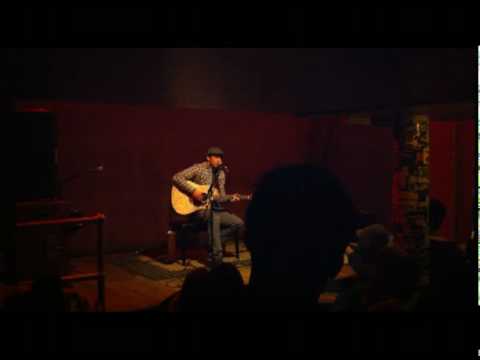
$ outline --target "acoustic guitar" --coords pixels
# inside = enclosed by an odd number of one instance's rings
[[[171,191],[171,203],[174,210],[177,214],[182,215],[188,215],[198,211],[208,209],[209,204],[208,202],[207,195],[210,185],[202,185],[195,183],[191,181],[187,181],[191,186],[205,194],[203,201],[199,202],[189,195],[185,193],[173,185]],[[226,195],[222,202],[226,202],[231,201],[237,198],[240,200],[251,200],[251,195],[240,195],[237,194],[233,195]],[[213,192],[213,198],[214,200],[220,196],[218,189],[214,187]]]

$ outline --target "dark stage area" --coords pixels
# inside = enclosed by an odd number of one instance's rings
[[[477,56],[475,48],[20,48],[8,50],[11,121],[15,132],[16,229],[0,251],[0,311],[5,312],[96,312],[163,313],[279,311],[344,313],[468,311],[476,307],[477,261],[476,155],[475,83]]]

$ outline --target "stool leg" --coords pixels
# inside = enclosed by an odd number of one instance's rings
[[[168,232],[168,258],[167,256],[168,262],[172,263],[175,262],[176,258],[176,239],[177,235],[174,231],[170,230]]]
[[[185,266],[186,262],[186,254],[185,237],[185,231],[183,230],[182,229],[180,233],[179,231],[180,238],[180,242],[182,261],[183,266]]]
[[[235,242],[236,254],[236,258],[239,259],[239,232],[238,230],[236,231]]]

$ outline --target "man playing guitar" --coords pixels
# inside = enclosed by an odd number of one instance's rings
[[[223,202],[232,201],[238,201],[243,197],[238,194],[230,195],[226,195],[225,189],[226,177],[226,168],[223,164],[223,151],[217,147],[211,147],[207,153],[206,161],[195,164],[175,174],[172,179],[173,185],[182,192],[189,195],[193,201],[200,204],[206,201],[206,193],[201,191],[192,184],[205,185],[213,186],[217,190],[217,195],[214,197],[210,208],[202,208],[191,215],[194,220],[204,222],[212,221],[209,231],[210,238],[212,242],[209,247],[209,266],[215,266],[222,263],[223,258],[222,243],[229,237],[233,236],[238,231],[242,231],[244,224],[243,220],[234,214],[221,208],[219,204]]]

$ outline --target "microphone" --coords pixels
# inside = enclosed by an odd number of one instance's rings
[[[86,169],[85,173],[98,173],[103,172],[104,168],[102,164],[100,164],[95,167],[87,170]],[[79,173],[74,174],[62,180],[62,183],[65,184],[77,178],[81,177],[82,173],[83,172],[79,172]]]
[[[228,172],[230,171],[227,165],[223,164],[222,164],[218,167],[221,169],[223,169],[226,173],[230,173]]]

